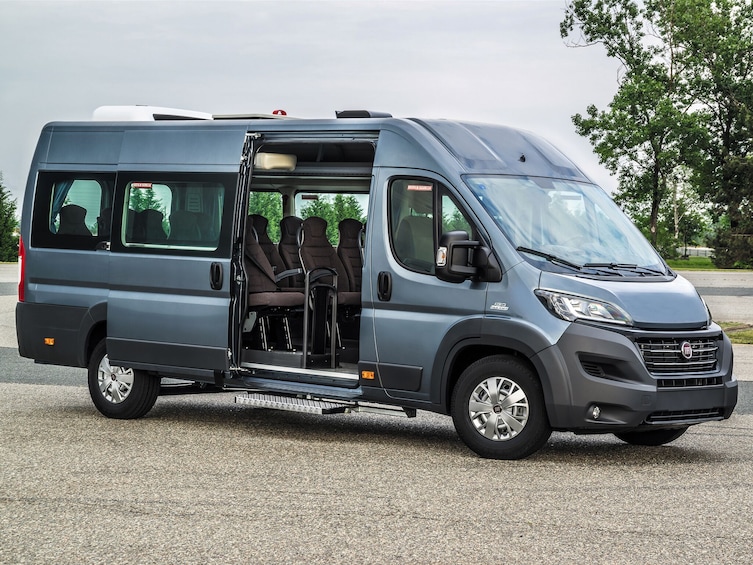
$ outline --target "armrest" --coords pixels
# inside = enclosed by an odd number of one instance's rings
[[[275,281],[278,282],[286,278],[303,274],[305,272],[300,267],[296,269],[292,269],[286,270],[280,273],[275,275]]]

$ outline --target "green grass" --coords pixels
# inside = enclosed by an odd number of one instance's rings
[[[668,265],[675,270],[715,270],[716,268],[709,257],[697,257],[693,256],[685,259],[679,259],[667,260]]]
[[[749,324],[734,322],[718,322],[719,324],[728,336],[733,344],[753,344],[753,326]]]

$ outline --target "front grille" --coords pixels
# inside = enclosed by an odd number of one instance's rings
[[[688,423],[705,421],[719,419],[723,418],[723,410],[720,408],[714,408],[712,409],[684,410],[685,411],[661,411],[652,413],[646,418],[646,422],[652,424],[679,423]]]
[[[652,374],[689,373],[709,373],[717,370],[718,337],[707,338],[684,339],[680,338],[655,338],[638,340],[637,343],[647,368]],[[693,353],[688,360],[682,353],[684,343],[689,343]]]
[[[713,377],[700,377],[678,378],[661,378],[657,379],[657,388],[679,388],[702,387],[709,387],[722,385],[723,381],[721,376],[715,376]]]

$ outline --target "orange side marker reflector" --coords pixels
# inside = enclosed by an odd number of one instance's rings
[[[55,338],[50,337],[46,337],[45,339],[44,337],[44,344],[48,346],[54,346],[55,342]]]
[[[372,371],[365,371],[365,370],[361,372],[361,378],[365,380],[374,380],[375,378],[375,373]]]

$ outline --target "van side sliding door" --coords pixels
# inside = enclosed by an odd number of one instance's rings
[[[231,239],[235,198],[238,174],[228,173],[121,172],[117,177],[111,248],[110,290],[107,317],[107,348],[111,363],[206,381],[214,381],[214,371],[225,371],[229,368],[231,283]]]

